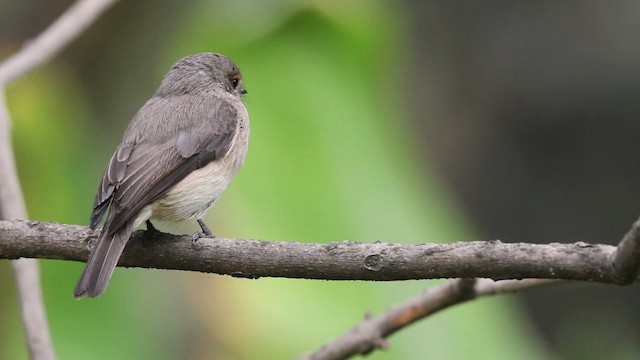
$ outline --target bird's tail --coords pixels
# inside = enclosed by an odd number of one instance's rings
[[[86,296],[91,297],[96,297],[102,294],[106,288],[121,255],[133,230],[134,226],[133,221],[129,221],[120,228],[113,232],[109,230],[109,223],[106,224],[101,233],[97,244],[91,253],[88,261],[74,291],[74,298],[78,299]]]

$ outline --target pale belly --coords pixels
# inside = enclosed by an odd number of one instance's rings
[[[181,220],[191,218],[201,219],[225,190],[236,173],[225,166],[226,164],[214,161],[204,167],[193,172],[175,186],[164,196],[156,202],[152,204],[152,218],[164,220]]]
[[[236,139],[232,143],[231,149],[224,158],[216,160],[201,168],[194,171],[174,186],[161,198],[143,208],[136,219],[135,228],[149,219],[176,221],[190,219],[202,219],[222,194],[241,167],[246,156],[249,132],[248,124],[243,124]]]

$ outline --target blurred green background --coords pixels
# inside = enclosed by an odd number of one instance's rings
[[[494,239],[536,242],[616,242],[638,214],[638,118],[640,7],[632,1],[606,6],[599,2],[449,1],[208,1],[144,0],[120,2],[53,62],[10,85],[7,96],[13,118],[15,151],[31,219],[86,225],[100,176],[130,118],[154,91],[172,63],[189,54],[213,50],[229,56],[240,65],[249,94],[245,98],[253,127],[249,155],[242,170],[206,221],[221,236],[314,242],[349,240],[411,243]],[[70,296],[83,264],[41,260],[44,292],[54,344],[60,359],[289,359],[311,350],[351,328],[368,310],[376,314],[438,282],[428,281],[385,283],[333,282],[275,279],[248,280],[212,275],[141,269],[117,269],[107,292],[101,298],[77,301]],[[440,313],[391,337],[391,349],[370,354],[370,359],[473,359],[638,358],[639,313],[631,308],[638,301],[638,290],[582,284],[529,291],[522,295],[482,299]],[[0,54],[11,54],[56,18],[72,1],[7,1],[0,3]],[[0,359],[27,358],[8,261],[0,262]],[[162,230],[180,233],[194,232],[196,224],[161,225]]]

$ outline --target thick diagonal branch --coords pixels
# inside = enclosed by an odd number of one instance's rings
[[[119,266],[172,269],[224,274],[246,278],[275,277],[344,280],[370,280],[379,281],[444,278],[472,278],[479,277],[495,279],[547,278],[619,283],[612,272],[610,260],[616,250],[614,246],[579,243],[565,244],[555,243],[549,244],[505,243],[498,241],[483,242],[479,241],[442,244],[409,244],[340,242],[325,244],[317,244],[222,238],[202,238],[193,246],[190,237],[158,233],[152,240],[142,241],[142,231],[134,234],[121,259]],[[0,221],[0,258],[27,257],[85,261],[96,238],[87,227],[30,221]]]

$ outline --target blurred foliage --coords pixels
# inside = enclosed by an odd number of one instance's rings
[[[427,168],[415,149],[421,140],[412,129],[405,99],[410,75],[406,73],[407,35],[402,11],[389,3],[365,1],[255,1],[241,2],[195,2],[171,19],[170,31],[163,33],[162,47],[154,50],[158,57],[143,59],[146,67],[136,67],[157,81],[136,93],[147,84],[133,84],[131,70],[114,73],[97,100],[91,79],[84,79],[69,64],[59,60],[17,82],[7,92],[13,117],[17,158],[31,219],[86,224],[93,195],[106,162],[132,114],[105,123],[103,108],[112,115],[143,104],[171,63],[188,54],[205,51],[221,52],[233,58],[242,69],[249,94],[244,98],[251,117],[252,134],[249,154],[245,166],[207,220],[218,235],[316,242],[344,240],[406,242],[449,241],[473,238],[473,232],[434,173]],[[74,301],[70,294],[83,264],[43,260],[43,283],[54,343],[60,359],[173,359],[177,358],[254,359],[293,358],[350,329],[369,310],[376,314],[436,283],[427,281],[389,283],[329,282],[278,279],[245,280],[209,275],[135,269],[118,269],[106,294],[98,299]],[[391,337],[391,350],[371,354],[370,359],[479,358],[550,358],[514,302],[505,297],[477,301],[439,314]],[[7,283],[7,266],[2,263],[0,316],[0,358],[25,359],[13,290]],[[143,57],[145,53],[98,53],[96,62],[111,58]],[[191,224],[162,228],[171,231],[189,232],[195,227]]]

